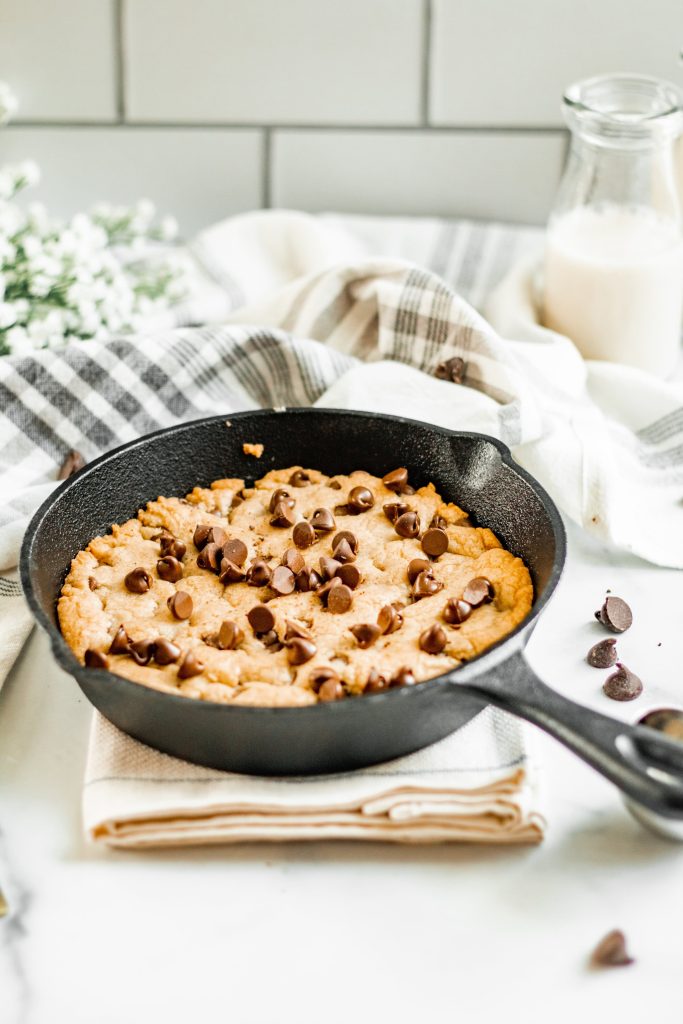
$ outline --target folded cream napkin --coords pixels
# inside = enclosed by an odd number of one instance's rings
[[[98,714],[94,716],[84,790],[83,814],[87,835],[98,844],[128,848],[256,841],[345,839],[419,843],[454,841],[497,843],[538,843],[543,837],[545,822],[539,810],[535,775],[518,721],[488,707],[462,730],[429,748],[388,763],[342,775],[267,779],[202,769],[155,751],[126,736]]]

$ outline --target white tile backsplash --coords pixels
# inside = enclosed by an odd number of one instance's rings
[[[125,0],[125,32],[127,111],[129,120],[296,123],[416,124],[419,119],[422,54],[423,0],[228,0]]]
[[[677,57],[683,44],[683,3],[679,0],[650,0],[641,3],[622,0],[447,0],[432,0],[430,119],[434,125],[504,125],[527,126],[560,125],[560,100],[566,86],[581,78],[606,72],[633,71],[671,79],[683,85],[683,71]]]
[[[37,129],[12,127],[0,133],[0,162],[34,158],[42,168],[42,181],[29,195],[46,202],[54,213],[67,216],[100,200],[128,203],[147,196],[155,202],[161,214],[171,212],[178,218],[182,234],[189,237],[198,229],[231,214],[260,206],[262,195],[262,141],[260,132],[246,129],[151,129],[114,127],[108,128]]]
[[[115,42],[114,0],[0,0],[0,80],[10,83],[20,102],[20,116],[24,119],[92,120],[110,121],[116,118]]]
[[[403,132],[284,130],[273,133],[272,204],[314,211],[331,210],[385,214],[408,212],[421,215],[445,215],[539,223],[546,219],[559,178],[564,149],[563,133],[529,133],[463,132],[455,134],[431,131]]]

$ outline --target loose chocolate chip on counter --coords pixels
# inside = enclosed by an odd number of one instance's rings
[[[125,576],[124,581],[126,587],[131,593],[141,594],[146,592],[151,588],[153,581],[152,576],[143,567],[136,567]]]
[[[383,512],[387,519],[394,525],[400,517],[410,511],[409,507],[407,504],[400,502],[384,504],[383,507]]]
[[[655,729],[675,740],[683,741],[683,711],[673,708],[658,708],[647,713],[639,719],[638,724]]]
[[[179,560],[183,558],[186,553],[186,545],[181,541],[166,533],[159,538],[160,550],[162,556],[170,555]]]
[[[329,611],[335,614],[342,614],[348,611],[352,604],[353,598],[351,589],[339,581],[339,585],[334,587],[329,591],[327,601],[327,607]]]
[[[246,572],[243,567],[233,562],[226,558],[223,558],[220,563],[219,576],[219,582],[225,586],[230,584],[243,581],[246,577]]]
[[[371,669],[365,684],[364,693],[376,693],[385,690],[389,687],[389,683],[386,678],[378,673],[376,669]]]
[[[331,579],[336,575],[337,571],[342,565],[342,563],[334,558],[331,558],[327,556],[321,556],[319,560],[320,573],[324,581],[327,581]]]
[[[158,664],[162,666],[171,664],[177,661],[181,654],[181,648],[166,638],[160,637],[154,643],[154,659]]]
[[[262,587],[270,583],[272,571],[266,562],[262,559],[254,559],[246,574],[246,580],[249,586]]]
[[[291,620],[286,620],[285,643],[286,643],[295,638],[311,640],[312,637],[309,631],[298,623]]]
[[[474,608],[484,603],[488,603],[492,601],[494,594],[494,588],[490,581],[484,577],[476,577],[468,583],[463,592],[462,599]]]
[[[306,487],[310,482],[310,478],[309,474],[302,470],[295,470],[290,476],[288,482],[290,486],[297,487]]]
[[[275,567],[273,572],[270,584],[271,589],[277,594],[281,596],[293,593],[295,586],[295,575],[290,569],[283,565]]]
[[[419,645],[421,649],[427,653],[436,655],[442,652],[446,644],[447,640],[446,634],[442,627],[436,623],[421,633],[419,640]]]
[[[311,546],[316,540],[316,534],[311,524],[305,521],[301,521],[295,525],[292,534],[292,539],[297,548],[301,549],[305,549]]]
[[[394,688],[412,685],[416,684],[416,679],[412,671],[407,667],[403,667],[394,675],[390,681],[390,687]]]
[[[437,558],[448,549],[448,537],[445,531],[439,528],[429,528],[423,535],[421,539],[421,547],[426,554],[433,558]]]
[[[351,590],[355,590],[360,582],[361,576],[360,572],[356,566],[352,564],[342,564],[336,571],[336,577],[340,579],[342,583],[349,587]]]
[[[290,570],[297,576],[306,566],[304,558],[296,548],[288,548],[284,553],[281,562],[281,564]]]
[[[338,679],[328,679],[322,683],[318,691],[318,699],[325,702],[338,700],[344,698],[344,688],[340,680]]]
[[[444,607],[442,614],[444,621],[451,625],[460,624],[466,621],[469,617],[472,611],[472,606],[467,602],[461,599],[450,598]]]
[[[154,642],[147,640],[132,642],[129,646],[129,654],[137,664],[143,666],[148,664],[154,653]]]
[[[184,657],[178,669],[178,678],[183,679],[187,679],[193,677],[202,673],[204,669],[204,665],[194,652],[188,651]]]
[[[117,630],[112,640],[109,650],[109,654],[126,654],[129,652],[130,638],[121,624]]]
[[[183,568],[182,564],[178,559],[171,555],[167,555],[157,561],[157,573],[160,579],[169,582],[178,582],[183,576]]]
[[[339,563],[349,563],[355,560],[356,555],[350,543],[343,537],[333,548],[333,556]]]
[[[354,636],[359,647],[365,649],[371,646],[382,634],[382,630],[378,625],[363,623],[350,627],[350,631]]]
[[[356,515],[369,511],[374,506],[375,500],[373,494],[367,487],[361,486],[357,486],[350,491],[348,496],[347,503],[349,514]]]
[[[347,530],[343,530],[336,534],[332,541],[332,548],[334,554],[334,549],[341,545],[343,541],[347,543],[351,550],[352,556],[357,555],[359,544],[358,539],[355,534]],[[350,562],[353,558],[342,559]]]
[[[214,542],[208,542],[201,550],[197,558],[197,565],[199,568],[206,569],[210,571],[217,572],[223,557],[221,546]]]
[[[317,647],[313,641],[309,639],[301,637],[293,637],[287,644],[287,659],[289,664],[297,666],[306,663],[314,657],[317,651]]]
[[[408,539],[417,537],[420,532],[420,523],[419,516],[415,511],[410,511],[402,514],[395,522],[394,527],[397,534],[402,537]]]
[[[316,534],[330,532],[334,530],[336,525],[332,512],[326,508],[318,508],[313,513],[310,519],[310,524]]]
[[[167,604],[172,615],[179,620],[184,620],[191,617],[193,609],[193,601],[191,597],[188,593],[182,591],[178,591],[168,598]]]
[[[593,667],[604,669],[611,667],[617,663],[618,657],[616,649],[616,640],[612,639],[606,639],[597,643],[591,647],[586,657],[587,663]]]
[[[446,530],[448,524],[445,518],[439,514],[435,513],[430,522],[429,527],[435,529]]]
[[[314,692],[318,693],[321,687],[327,682],[338,682],[341,686],[341,681],[336,671],[329,667],[320,667],[312,672],[308,680],[309,684]]]
[[[464,378],[465,364],[463,359],[459,357],[454,357],[450,359],[440,362],[435,369],[435,375],[438,379],[447,380],[457,384],[461,384]]]
[[[83,468],[86,464],[85,460],[81,454],[76,450],[70,450],[62,463],[57,475],[57,480],[62,481],[67,479]]]
[[[408,484],[408,470],[402,467],[394,470],[388,473],[382,478],[382,482],[386,488],[398,494],[402,493],[403,489]]]
[[[193,543],[198,550],[202,549],[211,542],[220,546],[227,540],[227,533],[220,527],[204,524],[200,524],[195,529],[193,537]]]
[[[613,632],[617,633],[621,633],[627,630],[632,624],[633,618],[631,610],[627,603],[618,597],[608,596],[600,610],[595,612],[596,619],[607,628]]]
[[[432,596],[444,588],[444,584],[436,579],[428,572],[424,571],[417,576],[413,585],[413,596],[415,600],[419,600],[423,598]]]
[[[276,506],[282,501],[291,508],[295,508],[295,499],[292,498],[287,490],[283,488],[278,488],[273,493],[270,499],[269,506],[269,510],[271,514],[275,511]]]
[[[323,581],[321,576],[312,568],[306,566],[296,577],[296,589],[302,592],[308,592],[317,591],[322,585]]]
[[[627,952],[625,935],[621,930],[615,929],[606,934],[592,952],[590,960],[593,967],[603,967],[626,966],[634,963],[634,959]]]
[[[603,691],[609,698],[619,701],[629,701],[637,698],[643,692],[643,684],[639,677],[633,673],[621,663],[617,662],[618,669],[608,677],[603,686]]]
[[[275,506],[270,522],[270,525],[281,528],[293,527],[297,519],[293,510],[285,501],[279,501]]]
[[[275,617],[272,611],[265,605],[261,604],[253,607],[247,614],[247,618],[251,626],[255,633],[266,633],[274,628],[275,622]]]
[[[85,652],[84,659],[86,667],[97,669],[108,669],[108,659],[102,652],[92,649],[87,649]]]
[[[240,566],[243,566],[247,559],[248,551],[247,547],[241,539],[233,538],[227,541],[222,547],[223,557]]]
[[[389,634],[394,632],[400,628],[403,622],[403,617],[399,609],[393,604],[387,604],[380,609],[377,619],[377,625],[383,634]]]
[[[407,573],[410,584],[413,585],[418,575],[422,572],[432,573],[432,564],[428,560],[421,558],[411,559],[408,565]]]

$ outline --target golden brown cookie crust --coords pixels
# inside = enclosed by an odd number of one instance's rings
[[[87,649],[106,652],[110,671],[149,686],[205,700],[276,706],[307,705],[319,700],[310,679],[319,669],[334,669],[349,694],[361,694],[373,669],[388,681],[408,666],[418,682],[439,675],[469,660],[511,632],[527,616],[533,601],[532,581],[524,562],[503,548],[491,530],[471,526],[458,506],[444,503],[431,483],[411,494],[398,495],[365,471],[330,478],[315,470],[292,467],[269,472],[251,488],[238,479],[216,480],[209,489],[196,487],[185,499],[161,497],[145,506],[134,520],[112,526],[111,534],[95,538],[73,561],[58,604],[59,622],[65,639],[82,662]],[[319,557],[332,557],[332,540],[340,530],[353,532],[359,544],[354,564],[362,575],[348,611],[334,614],[314,591],[277,595],[270,586],[255,587],[243,582],[222,584],[215,572],[198,566],[193,534],[198,525],[217,526],[247,546],[246,570],[256,557],[275,568],[292,544],[292,528],[271,525],[270,497],[278,487],[285,487],[295,501],[294,520],[309,519],[316,509],[330,509],[335,519],[334,531],[318,534],[314,545],[300,551],[308,567],[319,570]],[[412,558],[426,558],[419,538],[400,537],[382,506],[402,501],[419,515],[422,535],[437,514],[448,537],[448,550],[431,561],[431,574],[444,585],[438,593],[415,601],[406,570]],[[179,679],[178,663],[138,665],[128,654],[107,653],[120,625],[133,642],[165,638],[201,661],[202,673]],[[264,601],[274,616],[278,641],[284,642],[288,619],[306,628],[313,640],[316,654],[302,665],[291,664],[291,651],[279,643],[267,647],[248,622],[248,611]],[[460,599],[469,581],[484,576],[493,586],[493,600],[475,608],[460,626],[444,622],[443,610],[449,599]],[[401,603],[402,626],[362,649],[349,627],[375,623],[382,606]],[[173,583],[158,577],[159,532],[168,533],[187,546],[182,562],[183,579]],[[236,650],[219,650],[202,639],[216,633],[224,619],[234,621],[244,635]],[[428,653],[420,647],[420,636],[436,622],[445,631],[446,643],[440,654]],[[191,595],[194,608],[189,619],[179,621],[168,608],[168,599],[179,590]],[[349,515],[347,497],[357,487],[367,488],[375,499],[371,510]],[[133,594],[123,582],[128,572],[141,566],[153,579],[148,591]],[[288,480],[299,470],[308,477],[303,486],[290,486]]]

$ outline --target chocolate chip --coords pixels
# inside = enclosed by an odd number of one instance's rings
[[[429,527],[435,529],[446,530],[448,524],[445,518],[439,514],[435,513],[430,522]]]
[[[244,497],[240,493],[236,493],[233,497],[230,505],[231,509],[237,507],[245,501]]]
[[[197,558],[197,567],[217,572],[223,557],[221,546],[210,540],[202,549]]]
[[[183,567],[180,561],[172,555],[167,555],[156,562],[157,574],[163,580],[169,582],[176,582],[183,577]]]
[[[342,585],[340,580],[335,577],[321,584],[317,591],[317,592],[322,604],[326,606],[328,601],[329,595],[332,589]]]
[[[359,543],[355,534],[347,530],[343,530],[335,535],[332,541],[333,554],[335,549],[344,541],[349,545],[353,556],[357,555]],[[348,557],[347,561],[351,561],[353,559]]]
[[[464,377],[465,364],[463,359],[459,357],[453,357],[453,358],[440,362],[435,369],[435,375],[438,379],[447,380],[457,384],[461,384]]]
[[[292,534],[292,539],[297,548],[301,549],[305,549],[311,546],[316,540],[316,535],[312,526],[307,521],[301,521],[295,525]]]
[[[285,566],[289,569],[296,575],[297,575],[306,567],[304,558],[296,548],[288,548],[284,553],[281,561],[283,566]]]
[[[658,730],[673,739],[683,741],[683,711],[673,708],[660,708],[649,712],[640,718],[638,724]]]
[[[344,689],[341,681],[338,679],[329,679],[323,682],[318,691],[318,699],[325,702],[340,700],[344,697]]]
[[[419,640],[419,645],[422,650],[427,653],[436,655],[442,652],[446,644],[447,640],[446,634],[441,626],[436,623],[421,633]]]
[[[327,486],[332,489],[337,490],[341,490],[342,488],[341,482],[335,479],[328,481]]]
[[[229,584],[243,581],[246,576],[246,572],[243,567],[238,565],[226,558],[223,558],[220,563],[219,580],[224,586]]]
[[[468,619],[472,611],[472,606],[466,601],[460,599],[450,598],[444,607],[442,614],[444,621],[451,625],[463,623]]]
[[[378,614],[377,622],[378,626],[383,634],[389,634],[394,632],[399,629],[403,622],[403,617],[400,611],[392,604],[387,604],[381,608]]]
[[[129,650],[130,639],[122,624],[118,628],[109,648],[109,654],[127,654]]]
[[[193,651],[188,651],[184,657],[178,669],[178,678],[185,679],[201,674],[204,669],[204,665]]]
[[[360,572],[356,566],[352,564],[342,564],[336,571],[336,577],[352,590],[355,590],[360,582],[361,578]]]
[[[181,648],[166,638],[160,637],[154,643],[154,659],[158,664],[163,666],[174,663],[181,656]]]
[[[272,611],[265,605],[261,604],[253,607],[247,614],[247,618],[255,633],[265,633],[273,629],[275,624],[275,617]]]
[[[181,541],[168,534],[164,534],[159,538],[160,550],[162,556],[168,555],[172,556],[180,561],[186,553],[186,545]]]
[[[147,640],[132,642],[129,646],[129,654],[137,664],[143,666],[148,664],[152,657],[154,652],[154,642]]]
[[[108,669],[108,659],[103,653],[94,649],[87,649],[85,652],[84,659],[86,667],[97,669]]]
[[[151,588],[153,580],[151,575],[142,567],[136,567],[125,576],[124,581],[126,587],[131,593],[141,594],[146,592]]]
[[[473,607],[477,607],[482,604],[491,602],[494,595],[494,588],[490,581],[484,577],[476,577],[471,580],[464,589],[462,599]]]
[[[426,597],[432,596],[444,588],[444,584],[436,579],[429,573],[424,571],[417,576],[413,585],[413,596],[416,601]]]
[[[382,635],[382,631],[378,625],[363,623],[350,627],[350,631],[355,638],[360,648],[365,649],[371,646]]]
[[[428,560],[420,558],[415,558],[410,561],[407,570],[409,582],[413,585],[418,575],[422,572],[432,573],[432,565]]]
[[[298,623],[291,620],[286,620],[286,629],[284,638],[286,643],[295,638],[298,638],[310,640],[312,639],[310,632]]]
[[[322,686],[327,682],[335,682],[341,685],[341,681],[337,673],[332,668],[326,667],[322,667],[313,671],[309,677],[308,682],[314,692],[318,693]]]
[[[246,580],[249,586],[262,587],[270,583],[272,571],[266,562],[262,559],[257,559],[253,561],[246,574]]]
[[[341,563],[348,563],[354,561],[356,556],[355,553],[350,544],[345,538],[342,538],[333,549],[333,555],[336,560]]]
[[[283,565],[275,567],[272,576],[270,586],[276,594],[281,596],[293,593],[295,586],[295,575],[290,569]]]
[[[246,562],[248,551],[247,547],[241,539],[233,538],[226,541],[222,548],[223,556],[235,564],[241,566]]]
[[[394,525],[394,529],[398,535],[404,538],[414,538],[418,536],[420,532],[420,524],[419,515],[413,511],[408,511],[399,516]]]
[[[403,489],[408,484],[408,470],[405,468],[398,468],[388,473],[382,478],[382,482],[386,488],[393,491],[398,494],[402,493]]]
[[[394,525],[401,516],[410,511],[408,504],[396,502],[398,503],[390,503],[383,505],[383,512],[387,519]]]
[[[643,692],[643,685],[640,679],[621,663],[617,662],[618,669],[608,677],[603,686],[603,692],[611,699],[619,701],[629,701],[637,698]]]
[[[296,515],[292,508],[284,501],[279,501],[275,506],[270,522],[270,525],[281,528],[287,528],[293,526],[296,521]]]
[[[204,524],[200,524],[195,529],[193,536],[193,543],[198,550],[202,549],[209,543],[213,543],[221,546],[227,539],[227,533],[220,527]]]
[[[243,640],[244,636],[243,632],[233,620],[224,620],[219,628],[217,632],[203,638],[205,643],[220,650],[227,650],[236,649]]]
[[[289,664],[297,666],[305,663],[313,658],[317,651],[316,645],[309,639],[301,637],[293,637],[287,644],[287,659]]]
[[[352,593],[349,587],[340,582],[338,586],[333,587],[328,594],[327,607],[330,612],[337,614],[341,614],[346,612],[350,609],[353,600]]]
[[[299,488],[306,486],[310,483],[310,477],[308,473],[300,469],[294,471],[290,476],[288,481],[289,485]]]
[[[93,576],[89,576],[88,579],[89,590],[94,591],[100,587],[97,581]]]
[[[327,556],[321,556],[319,560],[320,572],[323,580],[327,581],[333,578],[337,574],[337,570],[341,568],[342,562]]]
[[[267,648],[272,652],[276,651],[281,649],[283,645],[280,642],[276,631],[273,629],[261,634],[258,634],[258,638],[263,644]]]
[[[350,491],[348,496],[347,503],[349,514],[356,515],[361,514],[366,512],[374,506],[375,500],[373,494],[367,487],[361,486],[357,486]]]
[[[606,934],[595,948],[591,956],[591,964],[596,967],[626,966],[634,963],[634,959],[627,952],[625,935],[621,930],[615,929]]]
[[[439,528],[429,528],[423,535],[421,539],[421,547],[430,557],[437,558],[448,549],[448,537],[445,531]]]
[[[283,502],[291,508],[295,508],[295,499],[292,498],[287,490],[283,488],[277,488],[271,496],[269,504],[269,510],[271,514],[275,511],[276,506],[281,502]]]
[[[332,512],[326,508],[319,508],[314,511],[310,519],[310,524],[316,534],[330,532],[335,529],[335,521]]]
[[[296,577],[296,589],[303,592],[317,591],[321,586],[323,582],[321,576],[312,568],[306,566]]]
[[[81,454],[76,450],[70,450],[67,454],[62,463],[57,475],[57,480],[62,481],[67,479],[82,469],[86,464],[85,460]],[[93,667],[106,667],[104,666],[90,666]]]
[[[192,615],[193,607],[193,601],[191,597],[188,593],[182,591],[178,591],[168,598],[167,604],[173,616],[180,620],[188,619]]]
[[[401,494],[406,495],[411,495],[415,494],[415,488],[407,484],[402,489]]]
[[[618,657],[616,649],[616,640],[612,639],[605,639],[592,646],[587,655],[586,660],[590,666],[603,669],[611,667],[616,664]]]
[[[390,681],[391,688],[413,685],[416,683],[416,679],[412,671],[407,667],[403,667],[394,675]]]
[[[621,633],[627,630],[632,624],[633,618],[631,610],[627,603],[618,597],[608,596],[602,607],[595,614],[596,619],[612,632]]]
[[[385,677],[380,675],[374,667],[370,672],[366,681],[364,692],[369,693],[379,692],[388,688],[389,687],[389,683]]]

